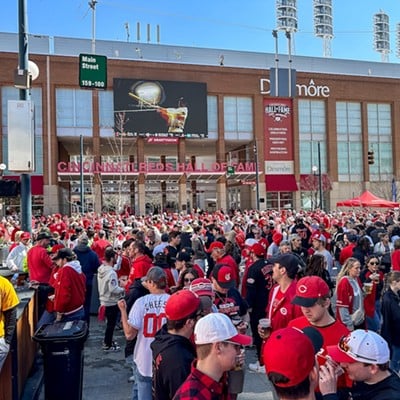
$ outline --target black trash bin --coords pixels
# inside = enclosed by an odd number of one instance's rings
[[[45,395],[45,400],[82,400],[83,364],[83,349],[84,343],[88,335],[87,323],[84,321],[70,321],[68,322],[59,322],[52,324],[43,326],[36,331],[34,335],[33,340],[39,343],[41,347],[43,356]]]

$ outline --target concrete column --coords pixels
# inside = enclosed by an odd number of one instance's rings
[[[226,177],[224,176],[220,176],[222,177],[218,179],[216,187],[217,209],[223,209],[225,212],[227,209],[227,194],[226,181]]]
[[[65,209],[67,214],[70,214],[70,208],[69,204],[62,204],[59,200],[60,196],[59,195],[59,189],[58,185],[44,185],[44,190],[43,195],[45,200],[43,211],[45,215],[48,215],[63,211],[63,214]],[[60,207],[57,206],[60,205]]]
[[[138,178],[138,207],[137,214],[140,215],[145,215],[146,210],[145,207],[145,174],[141,173]]]
[[[180,177],[180,178],[178,182],[178,188],[179,194],[178,198],[179,204],[179,210],[186,212],[188,211],[187,208],[187,192],[186,187],[187,179],[186,174],[185,174]]]
[[[166,188],[167,186],[166,181],[162,181],[160,182],[161,198],[161,212],[163,212],[166,208],[167,199]]]
[[[198,202],[197,197],[198,199],[197,190],[197,181],[194,180],[190,182],[191,186],[191,200],[192,198],[191,205],[192,209],[194,209],[196,210],[198,205],[197,202]]]

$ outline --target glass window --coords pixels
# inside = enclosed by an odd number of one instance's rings
[[[336,109],[337,142],[338,166],[338,177],[339,181],[359,181],[362,177],[363,168],[362,161],[362,137],[361,114],[361,104],[354,102],[336,102]]]
[[[88,128],[93,126],[92,113],[92,92],[87,90],[72,89],[56,88],[56,111],[57,127],[74,128]]]
[[[293,199],[293,193],[291,192],[267,192],[266,195],[266,208],[269,209],[275,209],[293,208],[294,204]]]
[[[387,181],[392,179],[393,173],[392,133],[391,110],[391,104],[384,104],[370,103],[367,105],[368,121],[368,150],[372,150],[374,153],[374,164],[369,165],[370,175],[370,181]]]
[[[207,108],[208,134],[208,138],[213,139],[217,139],[218,137],[218,105],[217,96],[207,96]]]
[[[319,166],[319,155],[321,159],[321,167],[322,173],[326,173],[327,168],[326,155],[326,114],[324,101],[314,100],[307,100],[299,99],[299,125],[300,161],[300,170],[301,174],[310,174],[313,166]],[[320,151],[318,153],[318,143]]]
[[[98,91],[99,105],[99,122],[100,128],[114,128],[114,114],[113,95],[113,91]]]
[[[251,140],[253,137],[253,102],[251,97],[232,97],[228,96],[224,98],[224,137],[228,140]]]

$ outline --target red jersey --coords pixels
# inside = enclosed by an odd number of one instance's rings
[[[326,361],[326,357],[328,353],[326,349],[328,345],[329,346],[337,345],[342,337],[347,335],[349,332],[348,328],[342,323],[338,320],[336,320],[331,324],[323,327],[310,324],[310,323],[305,316],[303,316],[293,320],[289,322],[288,326],[300,329],[311,326],[316,329],[320,332],[323,338],[323,345],[321,349],[317,354],[318,364],[320,365],[324,365]],[[352,386],[352,382],[349,378],[347,374],[342,374],[338,379],[338,388],[349,388]],[[317,387],[316,391],[319,391]]]
[[[296,295],[296,280],[294,280],[284,293],[280,290],[280,286],[276,285],[270,290],[266,316],[271,320],[271,325],[272,331],[287,327],[290,321],[303,315],[300,306],[292,304],[292,300]]]

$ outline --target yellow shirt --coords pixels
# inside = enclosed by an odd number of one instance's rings
[[[13,286],[10,281],[0,275],[0,337],[4,337],[5,332],[4,327],[4,317],[3,312],[11,309],[19,304],[19,299]]]

